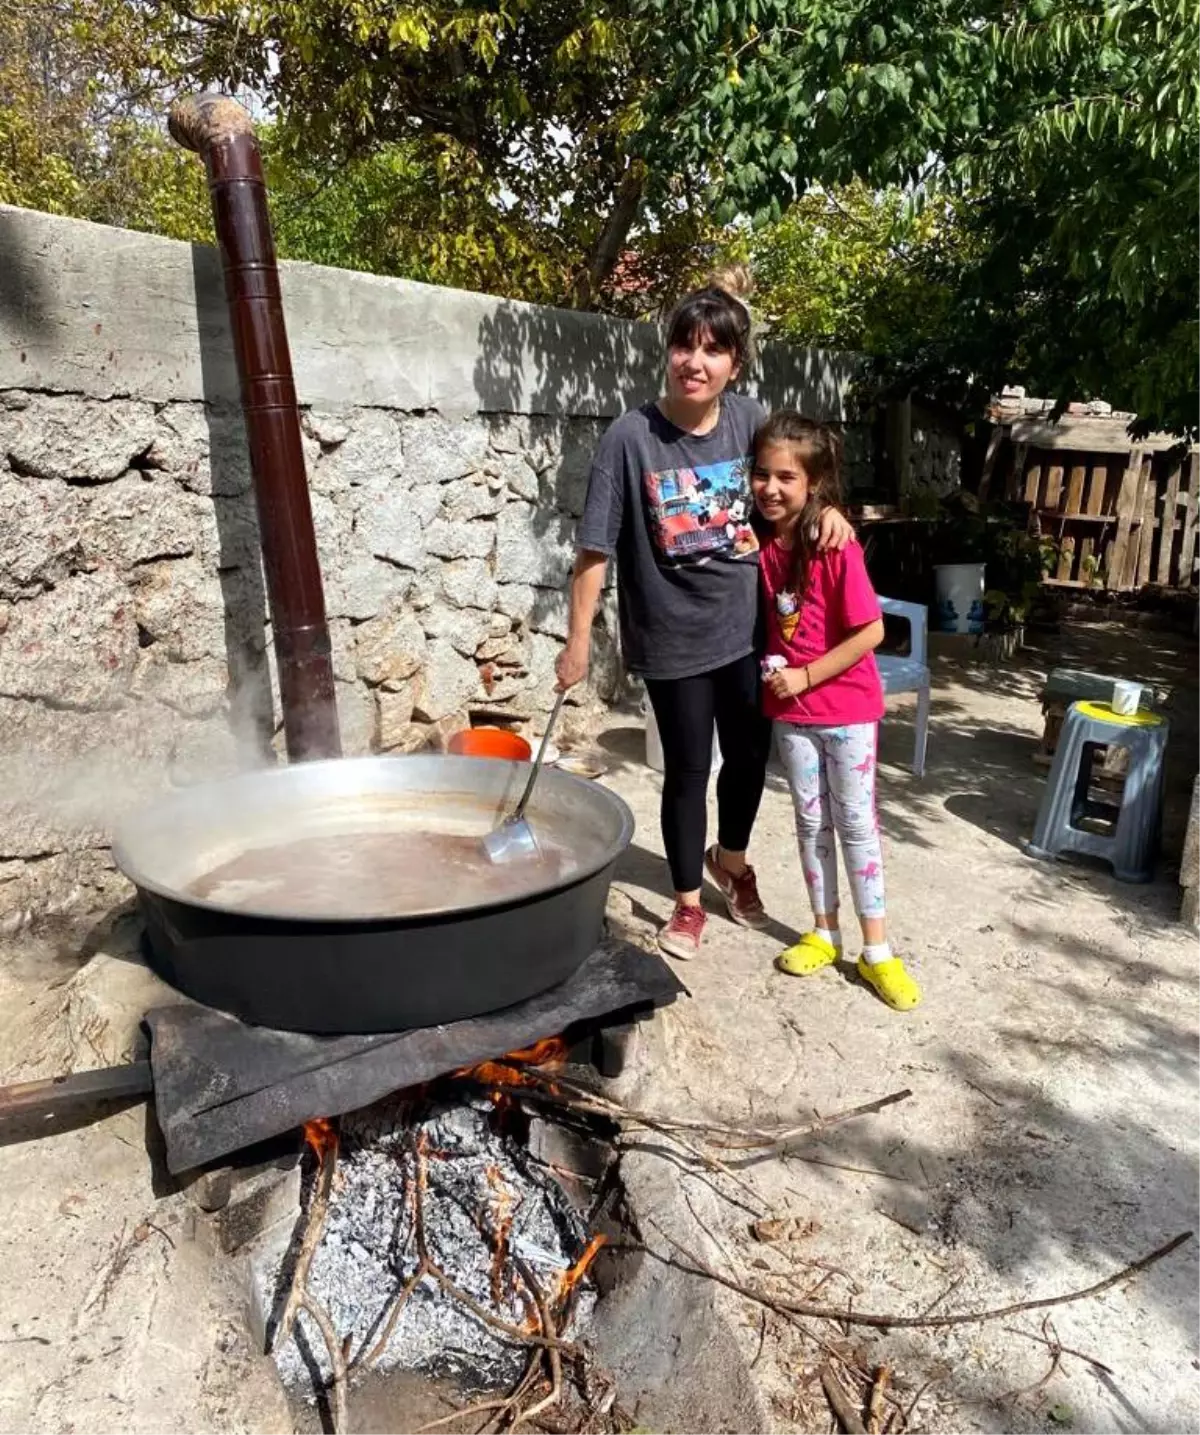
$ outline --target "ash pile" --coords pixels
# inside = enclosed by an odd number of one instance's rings
[[[467,1391],[512,1385],[528,1364],[529,1344],[505,1335],[503,1324],[525,1333],[539,1331],[539,1298],[564,1310],[559,1336],[576,1335],[587,1325],[596,1297],[587,1281],[575,1286],[572,1274],[588,1246],[587,1220],[548,1168],[531,1154],[503,1107],[460,1091],[452,1102],[416,1106],[400,1097],[343,1118],[323,1230],[306,1272],[306,1290],[327,1312],[351,1378],[357,1368],[403,1369],[451,1379]],[[285,1384],[311,1402],[333,1377],[328,1342],[303,1310],[287,1332],[277,1325],[294,1278],[300,1232],[286,1253],[262,1272],[264,1306],[277,1312],[273,1355]]]

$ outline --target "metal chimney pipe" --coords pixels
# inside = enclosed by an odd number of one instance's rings
[[[228,302],[246,426],[278,668],[286,746],[290,760],[339,757],[341,749],[328,625],[301,439],[301,430],[260,153],[250,116],[239,103],[216,93],[178,99],[170,110],[169,131],[178,144],[201,155],[206,167]]]

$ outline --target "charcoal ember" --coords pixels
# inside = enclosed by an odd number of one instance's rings
[[[588,1235],[581,1216],[555,1178],[530,1157],[526,1147],[500,1129],[492,1103],[482,1100],[431,1106],[414,1119],[411,1107],[383,1102],[342,1119],[341,1145],[325,1231],[310,1268],[308,1289],[326,1307],[341,1338],[349,1337],[350,1363],[375,1346],[394,1297],[417,1267],[411,1186],[415,1178],[413,1141],[423,1141],[427,1182],[422,1204],[426,1243],[431,1258],[461,1290],[505,1322],[536,1329],[536,1313],[512,1260],[495,1260],[495,1230],[506,1220],[508,1248],[529,1266],[547,1295],[585,1247]],[[511,1386],[525,1369],[529,1347],[490,1327],[427,1276],[414,1290],[374,1368],[404,1369],[452,1379],[469,1391]],[[296,1333],[274,1351],[284,1383],[309,1397],[331,1377],[327,1353],[316,1327],[302,1313]],[[585,1283],[574,1302],[571,1334],[586,1325],[596,1297]],[[277,1302],[286,1290],[291,1262],[286,1256],[273,1274]]]

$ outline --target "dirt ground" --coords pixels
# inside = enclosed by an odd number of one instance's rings
[[[1178,852],[1196,748],[1195,644],[1156,634],[1075,627],[1002,669],[939,660],[926,778],[912,778],[910,707],[898,699],[884,727],[880,791],[894,937],[924,984],[925,1004],[909,1015],[892,1014],[852,977],[831,970],[803,982],[776,974],[771,959],[806,920],[788,796],[773,774],[752,850],[773,927],[755,935],[713,916],[702,958],[680,968],[692,994],[647,1027],[623,1092],[644,1108],[772,1125],[829,1113],[908,1087],[910,1099],[742,1170],[752,1209],[796,1216],[796,1240],[776,1246],[751,1241],[749,1212],[648,1155],[639,1179],[648,1241],[660,1227],[716,1267],[836,1306],[904,1314],[974,1310],[1086,1287],[1197,1224],[1197,938],[1175,924],[1179,890],[1169,865],[1150,887],[1123,886],[1096,865],[1039,864],[1021,855],[1045,778],[1030,760],[1042,723],[1035,695],[1046,666],[1063,661],[1176,682],[1167,853]],[[100,1123],[1,1148],[0,1431],[279,1431],[292,1425],[269,1363],[249,1349],[234,1276],[194,1240],[188,1198],[155,1185],[153,1124],[137,1106]],[[828,1430],[813,1335],[866,1368],[885,1361],[914,1430],[1176,1431],[1199,1428],[1196,1242],[1117,1291],[1052,1310],[939,1332],[787,1325],[733,1294],[696,1291],[691,1421],[673,1428]],[[9,944],[0,951],[0,1080],[35,1076],[116,1059],[95,990],[80,1004],[76,953]],[[637,940],[649,942],[670,901],[657,829],[658,779],[645,768],[637,718],[613,714],[597,739],[611,767],[606,780],[634,806],[639,829],[613,889],[612,917]],[[707,1424],[704,1391],[729,1388],[731,1401]],[[705,1323],[712,1300],[732,1340],[710,1340]],[[1088,1354],[1108,1370],[1066,1353],[1055,1363],[1044,1338]]]
[[[772,774],[751,851],[773,926],[756,935],[713,915],[700,959],[680,965],[692,997],[661,1016],[643,1059],[637,1095],[655,1108],[768,1126],[828,1114],[908,1086],[912,1098],[800,1146],[796,1159],[763,1161],[742,1171],[770,1212],[797,1216],[798,1239],[781,1248],[753,1242],[747,1212],[714,1195],[709,1180],[680,1179],[697,1254],[751,1284],[786,1270],[776,1288],[857,1309],[902,1314],[978,1310],[1087,1287],[1197,1224],[1197,937],[1178,925],[1178,856],[1196,750],[1195,646],[1181,638],[1095,626],[1068,629],[999,669],[946,659],[937,664],[926,776],[911,776],[911,707],[896,699],[883,728],[879,793],[893,939],[924,985],[924,1003],[910,1015],[890,1012],[847,970],[797,980],[775,972],[771,960],[807,920],[788,797],[780,775]],[[904,1406],[922,1391],[913,1429],[1176,1431],[1200,1427],[1196,1241],[1121,1288],[1081,1303],[947,1331],[850,1329],[842,1345],[865,1367],[887,1362]],[[1171,782],[1163,873],[1148,887],[1119,884],[1099,864],[1039,863],[1023,855],[1045,779],[1031,759],[1042,722],[1036,696],[1047,666],[1063,663],[1173,682]],[[613,897],[617,919],[645,941],[670,907],[657,823],[658,782],[643,768],[641,730],[628,717],[601,734],[612,785],[634,808],[639,828]],[[829,1429],[814,1341],[735,1296],[724,1302],[776,1429]],[[1054,1362],[1047,1338],[1094,1357],[1107,1371],[1069,1354]]]

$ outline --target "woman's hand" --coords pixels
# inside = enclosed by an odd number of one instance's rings
[[[856,538],[855,530],[846,517],[837,509],[831,506],[822,511],[818,524],[818,550],[823,552],[828,551],[839,551]]]
[[[765,680],[765,686],[777,700],[784,700],[801,695],[811,687],[808,670],[808,668],[785,668],[774,671]]]
[[[560,691],[566,691],[586,678],[589,666],[589,653],[587,644],[578,644],[569,641],[560,653],[555,664],[557,686]]]

